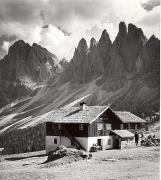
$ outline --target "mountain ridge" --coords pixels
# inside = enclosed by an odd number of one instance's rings
[[[17,99],[27,95],[31,93],[37,86],[37,85],[42,84],[46,81],[58,71],[58,69],[62,69],[60,64],[58,64],[58,60],[56,56],[48,51],[46,49],[35,43],[31,46],[23,41],[24,40],[18,40],[10,47],[8,53],[4,58],[0,60],[0,107]]]
[[[23,106],[19,103],[11,108],[8,109],[0,114],[0,120],[9,117],[9,119],[11,114],[15,114],[3,127],[10,125],[12,130],[12,122],[17,122],[20,128],[22,123],[19,124],[19,120],[24,121],[23,126],[27,127],[27,124],[34,124],[34,122],[39,122],[39,118],[45,114],[57,108],[59,108],[77,99],[85,96],[89,94],[93,94],[86,100],[87,105],[104,105],[111,104],[111,107],[117,110],[127,110],[139,115],[148,111],[159,111],[159,90],[160,54],[160,41],[154,36],[148,39],[145,37],[142,30],[131,24],[127,28],[125,23],[121,22],[119,25],[119,31],[114,41],[112,43],[106,30],[103,31],[99,41],[98,42],[92,37],[90,45],[88,48],[86,40],[82,38],[79,43],[70,62],[66,64],[65,70],[62,72],[55,75],[57,76],[50,77],[45,86],[34,92],[32,98],[23,102]],[[15,129],[18,126],[13,126]],[[3,129],[0,124],[1,130]],[[20,107],[16,109],[15,107]]]

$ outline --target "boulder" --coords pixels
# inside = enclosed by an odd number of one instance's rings
[[[88,159],[92,158],[92,154],[82,150],[78,150],[73,148],[66,148],[65,146],[61,145],[59,146],[55,149],[56,150],[51,151],[48,153],[48,157],[46,162],[48,162],[56,160],[64,157],[65,156],[71,157],[72,160],[74,156],[75,161],[77,159]]]

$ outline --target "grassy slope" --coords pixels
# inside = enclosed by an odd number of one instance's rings
[[[58,79],[53,81],[51,80],[46,87],[42,87],[38,93],[30,100],[25,103],[21,105],[18,104],[7,110],[0,115],[0,131],[4,131],[15,128],[20,127],[18,128],[23,128],[29,126],[34,125],[44,120],[45,120],[45,114],[55,109],[63,106],[89,94],[93,94],[87,98],[87,105],[106,105],[110,103],[112,108],[119,110],[132,110],[137,107],[137,108],[141,107],[145,105],[149,105],[153,104],[158,107],[159,101],[159,96],[158,89],[152,89],[147,86],[139,80],[120,81],[116,79],[112,81],[111,79],[103,79],[100,77],[88,83],[84,84],[75,84],[69,82],[65,84],[61,84]]]

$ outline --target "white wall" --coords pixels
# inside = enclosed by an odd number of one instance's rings
[[[75,137],[80,144],[84,147],[86,151],[89,151],[93,144],[96,144],[98,139],[102,139],[103,141],[103,149],[111,149],[113,146],[113,137],[111,136],[100,136],[96,137]],[[62,137],[58,136],[46,136],[46,152],[48,152],[52,150],[53,150],[60,145],[65,145],[63,146],[67,147],[71,146],[71,142],[67,137],[61,136]],[[57,144],[54,144],[54,138],[57,138]],[[108,141],[110,139],[111,139],[111,143],[109,146]]]
[[[86,149],[84,150],[88,150],[88,137],[75,137],[75,139]]]
[[[63,146],[67,147],[71,146],[71,140],[70,142],[69,138],[63,136],[59,137],[61,136],[46,136],[46,152],[48,152],[52,150],[53,150],[60,145],[65,145]],[[75,137],[78,142],[87,150],[88,148],[88,138],[86,137]],[[54,144],[54,138],[57,138],[57,144]]]
[[[64,145],[66,147],[71,146],[71,142],[67,137],[61,136],[46,136],[46,152],[48,152],[52,150],[53,150],[60,145]],[[54,138],[57,138],[57,144],[54,144]]]
[[[98,139],[102,139],[103,141],[103,150],[108,149],[114,148],[113,147],[113,137],[111,136],[100,136],[96,137],[88,137],[88,149],[87,150],[89,151],[93,144],[96,144]],[[111,143],[109,146],[108,141],[110,139],[111,139]]]

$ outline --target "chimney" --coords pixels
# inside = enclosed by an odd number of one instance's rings
[[[85,102],[81,102],[80,105],[80,110],[84,110],[86,106],[86,103]]]

